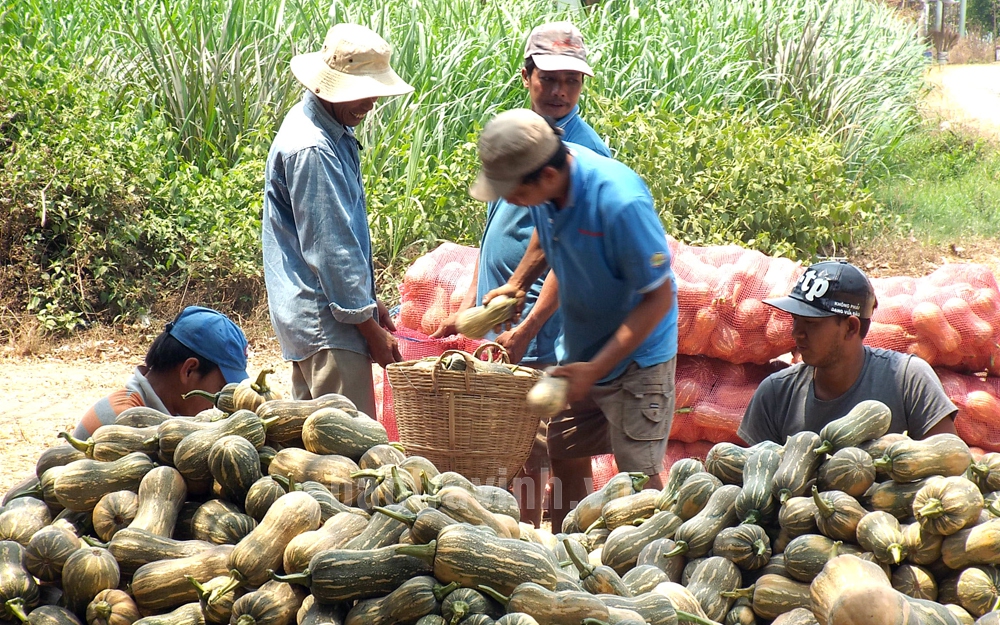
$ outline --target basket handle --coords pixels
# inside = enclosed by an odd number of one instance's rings
[[[473,358],[480,358],[484,352],[488,355],[482,359],[492,363],[499,362],[503,364],[510,364],[510,359],[508,353],[504,347],[498,343],[490,341],[485,341],[476,348],[473,353]]]
[[[437,359],[431,372],[432,390],[435,394],[438,390],[438,384],[437,373],[444,370],[442,364],[444,358],[452,354],[460,354],[466,362],[465,377],[466,391],[471,391],[471,375],[474,369],[474,363],[471,355],[461,350],[454,349],[450,349],[444,351]]]

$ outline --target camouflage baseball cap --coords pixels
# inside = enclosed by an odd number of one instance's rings
[[[544,23],[533,29],[528,38],[524,56],[525,60],[531,58],[538,69],[545,71],[577,71],[592,77],[594,72],[587,62],[587,52],[582,35],[578,28],[568,21]]]
[[[808,317],[855,316],[861,319],[870,319],[877,304],[875,293],[870,281],[857,267],[844,261],[827,261],[811,265],[797,281],[791,293],[786,297],[764,300],[767,304],[791,314]]]

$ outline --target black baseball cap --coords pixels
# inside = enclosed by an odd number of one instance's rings
[[[857,267],[844,261],[825,261],[810,266],[797,281],[791,293],[786,297],[764,300],[764,303],[794,315],[809,317],[854,316],[864,319],[870,319],[877,303],[873,287],[868,279]]]

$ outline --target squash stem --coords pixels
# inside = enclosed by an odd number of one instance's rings
[[[492,598],[505,606],[509,603],[510,597],[502,594],[491,587],[484,585],[477,585],[476,589]]]
[[[20,621],[24,623],[29,623],[29,618],[25,611],[25,605],[23,599],[20,597],[16,597],[9,600],[5,603],[6,610]]]
[[[387,444],[391,447],[392,447],[405,454],[406,453],[406,449],[405,448],[401,443],[393,441],[391,441]]]
[[[96,615],[101,619],[105,620],[109,619],[113,612],[112,606],[106,601],[93,602],[93,609]]]
[[[451,606],[452,616],[449,622],[449,625],[456,625],[464,619],[469,613],[470,605],[465,601],[460,600],[452,603]]]
[[[606,522],[603,516],[599,516],[589,527],[584,530],[585,535],[593,530],[601,529],[606,527]]]
[[[980,477],[985,477],[989,475],[990,471],[990,467],[986,463],[972,463],[969,468],[972,473]]]
[[[279,484],[286,492],[292,492],[297,489],[295,489],[294,479],[290,476],[284,476],[279,474],[275,474],[270,476],[273,480]]]
[[[353,479],[368,478],[377,479],[380,483],[384,480],[384,476],[375,469],[366,469],[350,473],[350,477]]]
[[[263,395],[270,392],[271,390],[266,381],[267,375],[275,372],[272,368],[267,368],[260,371],[256,380],[256,381],[250,384],[250,388],[259,394]]]
[[[207,603],[208,601],[208,592],[204,586],[194,577],[191,575],[184,575],[185,579],[194,587],[196,591],[200,601]]]
[[[439,603],[452,592],[461,587],[460,583],[456,581],[444,586],[438,584],[434,586],[432,592]]]
[[[903,550],[901,545],[897,543],[894,543],[887,548],[892,559],[892,564],[898,564],[902,561],[903,557]]]
[[[694,623],[697,625],[719,625],[714,621],[708,620],[697,615],[680,610],[675,610],[679,622],[685,622]]]
[[[379,506],[374,506],[373,510],[412,527],[417,517],[417,515],[407,510],[406,512],[393,510]]]
[[[683,555],[687,553],[689,549],[688,543],[684,540],[675,541],[675,547],[669,551],[664,554],[663,558],[668,558]]]
[[[633,489],[636,493],[640,492],[648,481],[649,481],[650,477],[643,473],[636,472],[632,472],[628,474],[631,478]]]
[[[767,552],[769,545],[765,543],[763,539],[758,539],[754,541],[753,545],[756,549],[756,555],[761,556]]]
[[[90,546],[105,549],[107,549],[109,545],[106,543],[101,542],[95,538],[89,536],[84,534],[80,536],[81,541],[85,542]]]
[[[393,498],[394,502],[398,503],[403,501],[414,494],[409,488],[407,484],[401,479],[396,465],[393,465],[390,470],[393,489]]]
[[[568,539],[564,539],[563,543],[570,560],[579,572],[581,580],[587,578],[593,573],[594,567],[588,562],[583,561],[571,546],[567,544]]]
[[[891,470],[892,464],[892,458],[887,454],[880,458],[873,461],[873,464],[876,469],[881,469],[887,471]]]
[[[202,390],[193,390],[182,395],[182,399],[187,399],[191,397],[199,397],[210,400],[213,404],[215,406],[221,394],[222,393],[212,393]]]
[[[423,494],[428,495],[433,495],[438,491],[438,487],[433,483],[431,479],[427,474],[425,470],[420,470],[420,478]]]
[[[419,558],[430,564],[433,564],[436,551],[436,539],[429,542],[430,543],[419,545],[402,545],[396,548],[396,553],[407,555]]]
[[[746,517],[740,522],[743,524],[749,524],[754,525],[758,524],[761,519],[761,514],[759,510],[754,509],[747,512]]]
[[[778,491],[778,496],[779,502],[783,505],[791,498],[792,494],[790,490],[786,488],[783,488]]]
[[[718,594],[723,597],[736,599],[752,597],[756,585],[752,585],[746,588],[739,588],[733,591],[723,591]]]
[[[930,499],[926,504],[917,511],[918,517],[923,517],[932,518],[941,516],[945,511],[942,502],[938,499]]]
[[[230,579],[226,581],[223,585],[216,589],[212,589],[209,593],[206,601],[209,605],[213,605],[228,593],[234,591],[246,582],[245,578],[237,569],[230,569]]]
[[[93,458],[94,444],[93,439],[89,438],[85,441],[76,438],[69,433],[70,432],[59,432],[57,436],[65,440],[75,449],[85,454],[89,458]]]
[[[820,455],[828,453],[833,450],[833,446],[831,442],[825,439],[814,451],[815,455]]]
[[[829,504],[826,500],[822,498],[816,486],[812,486],[812,497],[816,506],[817,506],[819,513],[825,518],[829,518],[835,513],[835,508]]]
[[[256,625],[257,622],[255,618],[250,614],[245,613],[240,615],[235,621],[235,625]]]
[[[275,581],[290,583],[302,585],[307,587],[311,585],[311,572],[308,568],[299,573],[280,575],[272,571],[270,573],[271,579]]]

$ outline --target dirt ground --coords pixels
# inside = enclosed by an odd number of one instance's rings
[[[7,345],[0,345],[0,425],[0,495],[32,472],[38,455],[47,447],[59,443],[58,432],[71,429],[89,406],[123,384],[136,365],[140,363],[155,331],[146,334],[133,332],[88,331],[58,345],[41,340],[30,330],[18,333]],[[1000,64],[934,67],[927,74],[932,88],[925,103],[929,115],[976,129],[985,135],[1000,138]],[[922,275],[947,262],[982,262],[989,265],[1000,275],[1000,259],[995,242],[965,242],[959,245],[928,246],[917,241],[876,241],[856,261],[873,276],[900,275]],[[276,372],[270,382],[287,395],[290,388],[290,366],[282,361],[277,345],[267,325],[265,312],[243,327],[251,338],[250,373],[272,366]],[[149,326],[162,328],[163,322]]]
[[[63,443],[57,436],[59,432],[73,429],[86,410],[98,400],[124,384],[136,365],[141,364],[148,342],[141,342],[134,335],[95,339],[84,334],[61,345],[55,346],[44,344],[36,346],[38,355],[20,356],[23,345],[11,344],[0,349],[0,425],[0,494],[33,472],[36,460],[45,447]],[[254,373],[266,367],[272,367],[276,373],[268,378],[271,385],[290,396],[290,366],[282,361],[275,342],[263,340],[251,343],[249,372]]]
[[[984,136],[1000,140],[1000,62],[991,64],[961,65],[935,65],[928,71],[927,79],[932,88],[925,101],[928,113],[937,116],[950,123],[975,128]]]

